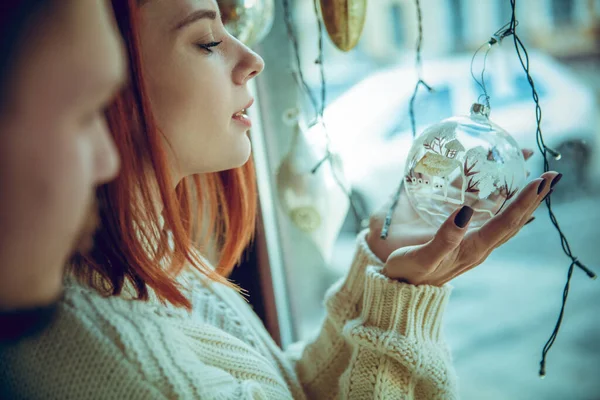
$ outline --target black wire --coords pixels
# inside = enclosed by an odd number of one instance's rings
[[[284,21],[285,21],[288,38],[292,43],[296,68],[295,76],[300,86],[308,97],[317,118],[323,127],[326,138],[326,155],[312,168],[311,173],[315,174],[318,170],[326,161],[330,162],[333,177],[336,183],[348,198],[350,207],[356,219],[360,222],[364,221],[364,214],[363,210],[359,208],[349,191],[336,173],[330,148],[330,140],[324,120],[324,110],[326,106],[326,80],[324,64],[324,46],[322,21],[320,17],[317,0],[313,0],[313,6],[318,28],[318,57],[316,62],[319,66],[320,76],[320,94],[321,100],[319,105],[304,77],[303,72],[298,41],[294,30],[294,26],[290,4],[290,0],[283,0]]]
[[[296,65],[295,76],[300,86],[304,91],[308,98],[314,110],[315,114],[319,115],[319,108],[311,90],[310,89],[304,77],[303,73],[298,41],[297,41],[294,29],[291,10],[289,0],[283,0],[284,19],[288,37],[292,44]]]
[[[330,138],[329,138],[324,120],[324,112],[326,105],[326,83],[324,63],[323,34],[322,24],[318,7],[317,0],[313,0],[313,9],[316,21],[317,21],[318,37],[318,57],[315,62],[319,67],[320,80],[321,98],[321,104],[317,111],[317,116],[318,122],[323,126],[326,138],[326,153],[323,159],[322,159],[312,168],[311,173],[315,174],[325,161],[329,160],[331,156],[330,147]],[[336,181],[340,184],[339,180],[336,176]]]
[[[351,193],[346,187],[336,172],[333,162],[334,162],[330,148],[330,139],[327,133],[327,128],[324,119],[324,111],[327,103],[326,100],[326,80],[324,62],[324,44],[323,25],[319,10],[318,0],[313,0],[313,8],[318,30],[318,57],[316,62],[319,66],[320,75],[321,97],[321,105],[318,112],[318,116],[323,127],[326,138],[326,156],[310,171],[315,174],[325,161],[329,161],[333,177],[337,184],[348,198],[351,211],[361,227],[365,219],[364,210],[359,208]]]
[[[569,291],[571,279],[574,270],[575,262],[572,262],[568,270],[567,279],[565,286],[563,290],[563,294],[562,303],[558,319],[554,329],[548,341],[544,346],[542,354],[543,354],[542,360],[540,363],[540,369],[539,374],[541,377],[545,377],[545,359],[547,354],[553,345],[556,339],[563,320],[564,312]]]
[[[496,43],[491,40],[479,47],[475,52],[472,57],[470,67],[470,73],[472,78],[476,82],[483,92],[478,99],[479,103],[482,96],[483,96],[485,100],[487,108],[490,108],[490,97],[488,93],[487,88],[485,81],[485,74],[488,54],[491,49],[492,45]],[[481,73],[480,80],[477,79],[473,71],[474,62],[477,55],[481,49],[486,46],[488,46],[484,56],[483,67]]]
[[[316,0],[313,0],[313,9],[317,23],[318,31],[318,58],[316,62],[319,66],[320,77],[321,81],[321,106],[319,110],[319,116],[323,121],[323,116],[326,105],[326,81],[325,76],[324,61],[323,57],[324,53],[323,46],[323,31],[322,22],[319,13],[319,7]]]
[[[491,49],[495,44],[499,43],[506,37],[512,35],[514,31],[512,25],[512,21],[507,23],[495,32],[490,39],[476,50],[472,57],[470,67],[470,72],[471,76],[484,93],[478,98],[478,103],[482,97],[485,99],[486,105],[490,109],[490,97],[487,90],[487,86],[485,82],[485,75],[488,55]],[[478,80],[473,71],[474,62],[476,57],[479,52],[484,46],[489,46],[484,55],[483,66],[479,79]],[[518,26],[518,21],[515,21],[515,27]]]
[[[538,147],[544,157],[544,172],[549,171],[548,152],[554,155],[559,154],[545,145],[541,128],[542,116],[542,111],[539,102],[539,97],[532,77],[530,73],[530,66],[528,53],[523,43],[516,32],[516,28],[518,24],[516,17],[516,0],[510,0],[512,10],[511,21],[508,28],[504,33],[504,37],[511,35],[513,36],[514,45],[520,62],[532,91],[532,97],[535,103],[536,121],[536,139]],[[539,374],[541,377],[545,377],[545,367],[547,355],[555,341],[562,323],[564,311],[568,297],[573,270],[575,265],[583,270],[590,278],[595,279],[596,274],[580,262],[573,254],[567,239],[560,227],[551,205],[551,197],[547,196],[545,201],[549,214],[550,219],[559,234],[563,251],[571,260],[566,284],[563,293],[561,310],[554,329],[550,337],[543,348]]]
[[[415,87],[409,103],[409,114],[413,139],[416,137],[416,125],[414,107],[416,98],[418,91],[421,86],[425,87],[429,92],[433,91],[432,87],[425,82],[422,77],[422,55],[423,27],[422,10],[420,0],[415,0],[415,3],[417,15],[417,24],[418,30],[416,50],[416,59],[415,63],[418,76],[418,80]],[[392,198],[392,202],[386,214],[380,237],[383,240],[387,239],[394,211],[397,206],[404,184],[404,179],[402,179],[395,192]]]
[[[411,121],[411,126],[413,138],[416,137],[416,127],[414,105],[418,90],[422,85],[430,91],[434,90],[424,80],[422,76],[423,73],[422,68],[422,53],[423,31],[423,25],[422,10],[420,0],[415,0],[416,11],[417,15],[417,24],[418,30],[416,50],[416,56],[415,65],[418,75],[418,79],[409,103],[409,113]]]

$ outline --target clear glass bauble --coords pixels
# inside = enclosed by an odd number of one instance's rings
[[[217,0],[220,11],[222,20],[228,32],[246,45],[251,46],[255,45],[264,39],[271,29],[275,18],[275,0]]]
[[[472,106],[470,116],[457,116],[446,119],[428,128],[416,138],[409,153],[405,170],[404,185],[411,204],[422,219],[434,226],[438,227],[458,208],[468,204],[475,210],[470,227],[480,226],[503,209],[523,186],[526,180],[526,170],[525,161],[521,150],[514,139],[503,129],[489,120],[489,108],[477,103]]]

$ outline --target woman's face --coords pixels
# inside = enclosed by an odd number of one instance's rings
[[[160,130],[166,138],[173,177],[176,182],[188,175],[229,169],[241,166],[249,159],[251,146],[247,133],[250,127],[250,121],[242,111],[250,106],[253,100],[248,90],[247,83],[264,69],[264,62],[259,56],[226,32],[221,20],[218,7],[214,0],[147,0],[141,7],[141,23],[140,32],[143,70],[154,115]]]

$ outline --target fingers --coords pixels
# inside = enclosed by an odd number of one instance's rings
[[[523,215],[523,217],[517,229],[509,234],[502,240],[498,243],[497,247],[501,246],[517,234],[523,226],[527,225],[535,219],[535,217],[531,216],[535,211],[542,203],[545,198],[552,193],[556,184],[562,179],[562,174],[553,172],[549,172],[542,175],[542,178],[544,178],[548,184],[539,196],[541,201],[537,204],[534,203],[528,213]]]
[[[546,179],[540,178],[529,183],[521,192],[517,198],[500,213],[492,218],[479,228],[470,233],[465,240],[470,244],[469,248],[482,249],[492,249],[514,230],[520,228],[521,222],[525,215],[530,216],[532,208],[537,206],[545,192],[547,184]]]
[[[524,214],[521,221],[523,224],[530,218],[533,213],[540,205],[543,200],[554,187],[558,181],[563,175],[553,171],[544,173],[540,177],[545,180],[545,185],[543,189],[538,196],[539,201],[531,203],[528,213]]]
[[[554,172],[547,172],[542,175],[541,178],[534,180],[523,189],[516,200],[508,206],[505,210],[488,221],[479,229],[469,234],[466,239],[468,243],[479,248],[487,249],[488,255],[494,249],[507,241],[517,233],[527,222],[531,217],[536,208],[540,205],[542,200],[556,183],[556,177],[561,174]]]
[[[524,188],[518,199],[498,215],[493,218],[477,230],[470,232],[463,242],[463,248],[468,249],[469,255],[463,252],[459,255],[463,261],[465,267],[459,268],[449,280],[479,265],[498,247],[504,244],[518,233],[522,227],[533,220],[531,215],[560,178],[560,174],[549,172],[542,175],[542,177],[532,182]]]
[[[433,239],[420,248],[415,256],[423,263],[436,265],[446,258],[448,254],[452,252],[458,248],[462,241],[466,232],[474,211],[470,206],[464,206],[451,214],[438,230]]]
[[[518,222],[517,231],[525,225],[535,211],[541,204],[543,200],[550,192],[556,184],[556,183],[563,175],[556,172],[550,171],[552,172],[547,172],[541,175],[541,179],[544,179],[545,183],[542,185],[544,186],[542,190],[538,195],[538,201],[531,202],[529,209],[523,214],[519,223]],[[501,243],[505,243],[505,240],[502,240]]]

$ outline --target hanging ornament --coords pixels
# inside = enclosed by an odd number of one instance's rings
[[[268,34],[272,27],[274,20],[275,11],[274,0],[217,0],[223,23],[228,32],[242,42],[249,46],[252,46],[260,42]]]
[[[298,112],[293,110],[285,113],[284,120],[289,124],[293,124],[294,131],[291,148],[278,168],[276,180],[278,197],[283,210],[289,217],[295,226],[307,235],[315,245],[326,262],[330,261],[332,250],[349,208],[349,200],[347,195],[335,179],[343,180],[343,169],[341,159],[337,154],[330,152],[330,162],[324,163],[314,172],[314,167],[323,157],[327,150],[322,142],[323,134],[314,128],[310,136],[301,129],[297,120]]]
[[[410,202],[420,216],[431,225],[438,227],[457,209],[466,204],[475,210],[470,227],[478,227],[502,210],[523,186],[526,179],[526,166],[521,150],[514,139],[503,129],[489,120],[489,108],[484,105],[476,103],[472,106],[470,116],[451,117],[430,127],[415,139],[408,156],[408,162],[405,171],[405,186]]]
[[[342,51],[348,51],[354,48],[357,44],[361,36],[364,27],[366,16],[366,8],[367,10],[366,0],[320,0],[322,15],[328,34],[334,44]]]

